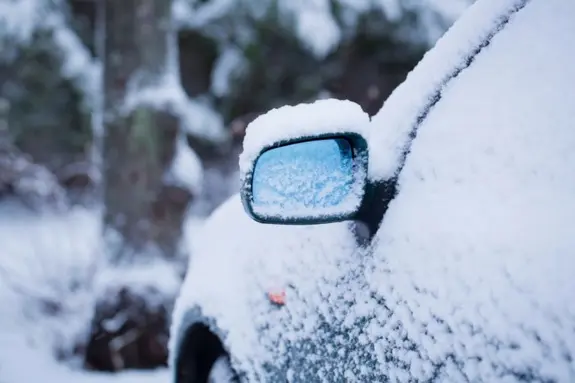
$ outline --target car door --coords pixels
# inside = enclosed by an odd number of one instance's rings
[[[575,3],[571,0],[532,0],[518,6],[488,43],[443,85],[427,111],[421,115],[397,182],[397,194],[390,204],[373,244],[371,257],[367,259],[366,276],[378,315],[371,318],[366,332],[386,375],[393,381],[575,381],[575,199]],[[389,150],[384,141],[370,141],[371,152]],[[395,135],[394,126],[373,126],[384,134]],[[390,114],[388,107],[401,107],[401,101],[391,99],[381,114]],[[417,73],[406,81],[417,81]],[[387,120],[375,117],[374,124]]]

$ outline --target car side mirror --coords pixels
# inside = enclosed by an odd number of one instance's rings
[[[358,133],[336,133],[282,140],[261,150],[252,167],[244,176],[242,182],[241,195],[245,210],[255,220],[262,223],[281,224],[312,224],[329,223],[357,219],[365,199],[367,184],[368,156],[368,147],[365,139]]]

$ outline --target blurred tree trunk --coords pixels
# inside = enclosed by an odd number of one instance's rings
[[[107,231],[119,234],[113,256],[115,261],[131,261],[133,257],[148,252],[158,251],[164,257],[171,258],[177,255],[185,211],[192,197],[189,191],[163,185],[163,177],[175,156],[179,122],[177,117],[168,111],[148,105],[136,105],[132,111],[124,112],[127,96],[138,96],[137,92],[161,82],[168,70],[171,38],[171,0],[105,0],[106,43],[104,61],[104,171],[105,224]]]
[[[102,16],[98,26],[105,29],[105,41],[103,49],[104,83],[103,191],[105,208],[104,219],[104,233],[111,264],[128,271],[132,263],[161,259],[171,262],[179,258],[183,222],[187,207],[193,196],[190,190],[165,184],[164,178],[174,159],[179,137],[179,120],[166,105],[156,104],[138,99],[142,91],[149,91],[162,82],[170,72],[175,61],[175,35],[172,29],[171,12],[172,0],[100,0],[98,13]],[[175,297],[165,296],[160,308],[150,302],[149,296],[126,280],[107,287],[97,303],[90,340],[86,352],[86,366],[91,369],[114,371],[129,368],[153,368],[166,364],[169,315]],[[121,325],[112,329],[105,323],[122,318]],[[156,281],[152,276],[148,282],[152,291],[161,281]]]

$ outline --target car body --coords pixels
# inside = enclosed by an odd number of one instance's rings
[[[255,120],[247,130],[240,166],[243,182],[242,197],[248,213],[267,230],[302,230],[283,250],[221,255],[222,262],[197,261],[191,267],[174,317],[171,362],[176,372],[195,360],[186,358],[187,330],[200,322],[220,343],[220,353],[228,354],[237,382],[422,382],[575,381],[575,256],[575,54],[575,3],[571,0],[478,0],[430,51],[372,119],[367,121],[347,102],[331,100],[275,110]],[[349,244],[355,240],[345,222],[311,226],[271,226],[264,223],[299,223],[291,209],[280,209],[267,216],[254,209],[254,189],[258,160],[268,151],[293,144],[347,136],[360,135],[367,143],[367,161],[353,171],[363,170],[366,183],[354,208],[337,214],[337,202],[327,214],[307,211],[304,223],[377,220],[377,226],[369,223],[372,237],[367,245]],[[284,234],[244,238],[255,250],[283,238]],[[285,291],[285,303],[273,304],[264,292],[271,287]],[[299,180],[307,171],[300,167],[279,189]],[[227,218],[230,233],[244,225]],[[371,214],[360,213],[365,205],[372,208]],[[305,194],[301,187],[291,193]]]
[[[314,291],[314,286],[319,282],[325,268],[334,268],[356,251],[356,235],[347,222],[329,225],[288,227],[261,224],[251,220],[244,212],[239,195],[234,195],[215,210],[203,225],[192,244],[193,257],[190,261],[189,269],[174,310],[171,340],[171,357],[180,359],[181,366],[175,370],[181,380],[186,376],[193,376],[190,381],[206,382],[211,366],[224,350],[219,340],[237,336],[237,341],[243,344],[246,355],[258,349],[259,326],[265,326],[269,315],[281,314],[284,310],[271,299],[274,293],[280,293],[291,283],[298,282],[303,291]],[[304,275],[307,281],[304,285],[299,280]],[[291,297],[288,291],[288,303],[291,307]],[[228,310],[232,310],[233,316],[227,316]]]

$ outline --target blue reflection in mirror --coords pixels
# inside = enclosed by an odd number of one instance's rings
[[[349,198],[352,193],[354,184],[353,150],[351,145],[346,139],[340,138],[323,139],[296,143],[271,149],[263,153],[257,160],[253,174],[252,189],[253,208],[271,208],[278,213],[297,214],[298,209],[316,209],[337,208],[343,205]],[[334,209],[332,213],[336,213],[338,209]]]

